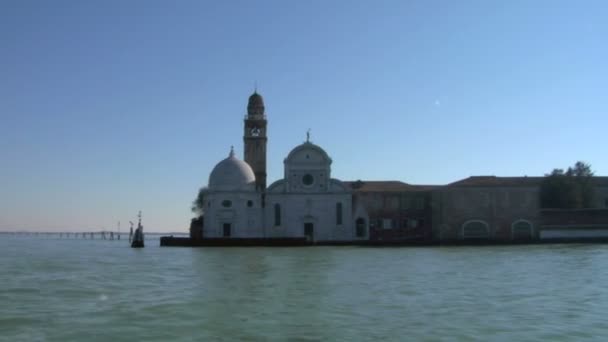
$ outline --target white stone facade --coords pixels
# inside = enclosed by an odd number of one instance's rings
[[[332,161],[324,150],[317,145],[307,142],[292,149],[284,162],[285,170],[284,179],[275,182],[267,189],[265,214],[268,237],[305,237],[311,241],[349,241],[355,238],[352,221],[352,194],[339,180],[331,178],[331,165]]]
[[[259,237],[263,226],[261,195],[255,188],[255,177],[251,168],[247,163],[236,158],[231,150],[229,157],[218,163],[211,173],[209,179],[209,184],[205,192],[204,235],[208,237]]]
[[[204,236],[209,237],[235,237],[244,238],[259,237],[263,231],[262,229],[263,225],[260,195],[256,193],[236,192],[213,192],[211,191],[207,193],[205,201],[207,205],[204,220]]]
[[[352,193],[341,181],[331,178],[331,159],[322,148],[309,142],[305,142],[292,150],[284,162],[285,169],[284,178],[275,182],[266,189],[264,204],[262,193],[255,190],[255,176],[247,163],[237,159],[232,151],[229,157],[219,163],[212,172],[209,179],[209,185],[205,193],[204,237],[259,238],[305,237],[310,241],[351,241],[357,239],[353,222]],[[367,238],[366,234],[358,239]]]

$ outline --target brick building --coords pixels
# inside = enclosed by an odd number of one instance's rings
[[[433,186],[412,185],[397,181],[360,181],[344,182],[353,190],[353,208],[361,212],[355,216],[360,225],[367,222],[369,226],[369,239],[373,241],[398,241],[407,240],[428,241],[432,240],[432,208],[431,203]]]
[[[474,176],[437,188],[433,192],[433,238],[440,241],[478,239],[507,241],[512,240],[534,240],[539,238],[539,232],[543,223],[539,198],[540,187],[543,177],[514,177]],[[595,193],[594,208],[608,208],[608,177],[594,177]]]

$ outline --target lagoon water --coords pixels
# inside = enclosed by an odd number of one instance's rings
[[[381,340],[404,341],[562,341],[607,340],[608,334],[608,245],[550,245],[486,247],[396,248],[331,247],[267,248],[159,248],[157,239],[148,239],[145,249],[130,249],[126,240],[110,241],[0,235],[0,341],[286,341],[362,341]]]

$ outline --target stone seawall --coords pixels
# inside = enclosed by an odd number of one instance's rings
[[[193,239],[186,237],[180,237],[166,236],[160,238],[160,246],[175,247],[224,247],[233,246],[237,247],[258,246],[306,246],[311,244],[304,238],[215,238]]]
[[[430,241],[410,240],[396,241],[392,240],[380,241],[320,241],[312,242],[308,241],[304,238],[220,238],[192,239],[185,237],[181,237],[166,236],[160,238],[160,246],[163,247],[293,247],[316,246],[350,246],[373,247],[431,247],[468,246],[487,246],[530,245],[564,243],[578,244],[583,243],[608,243],[608,237],[570,238],[559,238],[544,240],[529,240],[513,241],[482,239],[470,240]]]

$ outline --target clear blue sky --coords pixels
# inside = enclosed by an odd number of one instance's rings
[[[304,140],[306,129],[312,128],[312,140],[326,149],[334,161],[332,175],[343,180],[397,180],[418,184],[444,184],[473,175],[542,175],[556,167],[564,168],[580,159],[591,164],[597,174],[608,175],[608,1],[96,1],[43,1],[5,0],[0,2],[0,229],[62,230],[113,228],[120,219],[123,229],[142,209],[146,228],[153,231],[186,231],[191,217],[189,206],[215,164],[227,156],[231,144],[242,158],[242,121],[255,81],[264,97],[269,121],[268,169],[270,182],[283,176],[283,159],[292,148]]]

